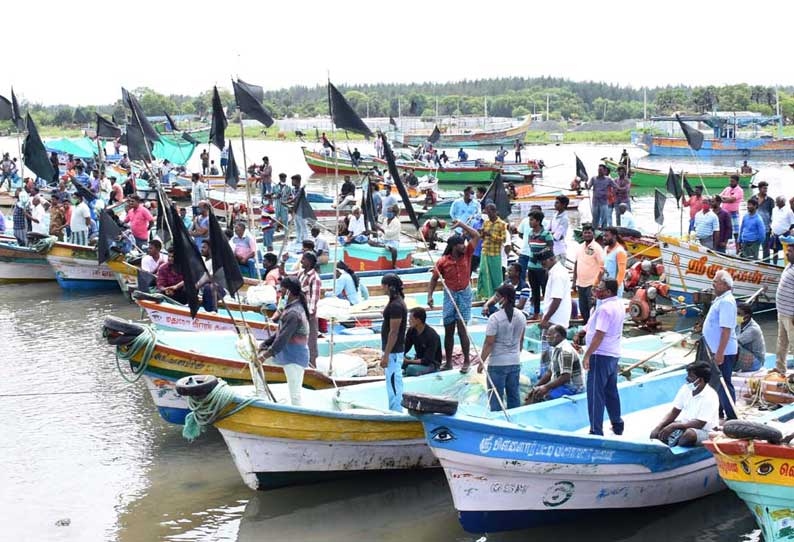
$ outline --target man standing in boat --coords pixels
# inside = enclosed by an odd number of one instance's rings
[[[741,257],[754,260],[758,259],[759,248],[766,238],[766,228],[761,217],[757,211],[758,207],[758,203],[757,199],[753,197],[747,201],[747,212],[742,219],[738,237],[737,250]]]
[[[794,244],[788,244],[785,255],[786,265],[776,291],[776,306],[778,314],[778,331],[776,353],[776,370],[782,374],[786,374],[787,365],[786,360],[787,354],[794,349]]]
[[[209,170],[210,162],[210,156],[208,151],[209,150],[205,148],[200,155],[200,158],[202,166],[202,174],[207,175]]]
[[[450,216],[453,221],[457,221],[466,224],[470,224],[473,218],[477,215],[481,214],[480,204],[473,198],[474,191],[471,186],[464,188],[462,198],[455,200],[450,207]],[[462,230],[458,229],[457,232],[461,233]]]
[[[522,162],[522,154],[523,144],[519,138],[516,138],[514,145],[515,157],[515,163],[517,164]]]
[[[717,242],[714,248],[719,252],[725,253],[727,249],[727,243],[731,238],[733,230],[733,225],[730,214],[726,210],[722,208],[722,201],[721,196],[717,195],[711,202],[712,211],[717,215],[719,223],[719,234]]]
[[[482,244],[478,277],[477,293],[480,298],[489,299],[503,282],[502,259],[507,231],[507,224],[498,216],[496,205],[489,202],[484,209],[488,219],[482,225],[481,232]]]
[[[712,210],[712,202],[707,198],[702,200],[701,204],[702,210],[696,214],[694,219],[693,230],[698,241],[702,246],[712,249],[716,249],[720,241],[720,222],[718,217]]]
[[[592,177],[585,188],[592,189],[593,223],[594,228],[599,229],[603,229],[611,224],[611,219],[608,198],[610,188],[614,190],[616,186],[614,180],[609,176],[610,170],[608,166],[601,163],[598,167],[598,176]]]
[[[788,236],[794,223],[794,212],[787,203],[785,197],[779,195],[776,199],[775,207],[772,211],[770,245],[770,249],[772,253],[772,262],[777,265],[779,251],[784,249],[779,237]]]
[[[279,183],[273,188],[273,192],[275,204],[275,209],[277,224],[277,231],[285,228],[288,221],[288,217],[289,203],[293,195],[292,187],[286,183],[287,177],[285,173],[279,173]]]
[[[382,349],[383,353],[380,366],[385,369],[385,375],[389,410],[402,412],[402,394],[403,390],[402,377],[402,370],[404,358],[407,321],[407,308],[404,300],[403,283],[397,274],[387,274],[382,278],[381,283],[388,293],[389,301],[383,311],[383,324],[381,330]]]
[[[622,226],[621,219],[620,206],[621,204],[626,205],[629,211],[631,211],[631,207],[630,192],[632,184],[630,179],[627,175],[626,167],[622,166],[617,167],[618,177],[615,181],[614,194],[615,199],[614,206],[616,217],[615,225]]]
[[[722,208],[730,214],[733,230],[734,239],[738,239],[740,223],[740,216],[739,212],[740,206],[743,201],[743,190],[739,185],[739,175],[734,174],[730,176],[729,185],[720,194],[722,201]]]
[[[702,330],[703,338],[709,350],[713,356],[713,360],[721,372],[724,383],[731,395],[733,401],[735,401],[735,391],[731,380],[734,366],[737,358],[738,346],[736,334],[737,316],[737,305],[732,292],[733,286],[733,279],[727,270],[721,269],[715,275],[712,283],[715,296],[704,321]],[[720,414],[725,413],[727,419],[736,419],[732,404],[721,385],[718,389],[720,401]]]
[[[582,229],[583,242],[577,248],[573,272],[573,282],[577,288],[579,312],[586,326],[590,317],[592,304],[592,291],[597,277],[604,263],[604,248],[594,240],[594,232],[591,224],[583,224]]]
[[[451,369],[455,330],[457,328],[464,359],[463,372],[468,372],[470,365],[470,343],[466,326],[471,317],[472,293],[470,284],[471,270],[471,260],[475,247],[480,240],[479,233],[468,225],[456,220],[451,227],[461,227],[469,237],[468,242],[461,234],[454,234],[449,238],[443,255],[436,263],[428,286],[427,305],[431,311],[434,307],[433,295],[440,277],[444,288],[443,304],[443,322],[445,330],[444,346],[446,362],[443,369]]]
[[[695,230],[695,221],[696,215],[703,209],[703,185],[696,185],[694,188],[694,193],[688,197],[684,194],[682,196],[682,203],[684,207],[689,207],[690,220],[688,232],[691,232]]]
[[[618,365],[621,354],[621,342],[625,310],[618,295],[618,284],[614,278],[606,278],[597,285],[595,292],[596,298],[601,301],[597,306],[585,329],[578,333],[580,340],[584,335],[586,347],[581,363],[587,372],[587,399],[590,424],[590,434],[603,435],[603,420],[605,407],[608,413],[614,435],[622,435],[624,428],[624,423],[621,417],[621,409],[620,398],[617,387]]]

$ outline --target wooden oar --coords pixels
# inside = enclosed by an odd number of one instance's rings
[[[620,374],[629,377],[632,370],[639,367],[643,365],[658,355],[679,344],[680,340],[667,345],[651,354],[650,355],[620,371]],[[682,341],[689,337],[688,333],[682,340]]]

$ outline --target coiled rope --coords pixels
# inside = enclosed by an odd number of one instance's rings
[[[251,397],[241,402],[229,411],[223,412],[235,401],[236,395],[233,389],[222,379],[218,379],[218,383],[209,394],[200,398],[186,397],[188,405],[191,411],[186,417],[182,433],[184,438],[192,442],[210,425],[235,414],[255,401],[256,397]]]
[[[119,372],[124,380],[129,383],[134,383],[138,381],[147,369],[155,349],[156,341],[156,335],[151,325],[141,325],[143,332],[137,336],[128,346],[126,349],[122,349],[120,345],[116,347],[116,365]],[[138,368],[132,370],[132,377],[128,376],[121,366],[120,360],[131,363],[134,357],[142,351]]]

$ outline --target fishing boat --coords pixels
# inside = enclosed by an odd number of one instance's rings
[[[671,447],[649,438],[650,431],[671,409],[673,399],[685,381],[685,371],[679,371],[618,384],[625,430],[622,435],[590,435],[585,394],[512,409],[508,413],[488,418],[480,416],[463,405],[452,415],[428,413],[429,408],[416,413],[423,423],[427,442],[444,469],[460,522],[465,530],[476,533],[518,529],[566,519],[586,511],[651,507],[689,501],[721,490],[725,487],[718,475],[714,459],[705,448]],[[747,407],[743,415],[759,421],[773,419],[775,414]]]
[[[765,542],[782,542],[794,539],[794,446],[790,443],[768,442],[767,438],[775,440],[768,436],[770,427],[751,427],[749,433],[744,429],[745,438],[729,438],[722,434],[705,443],[706,448],[714,454],[720,477],[745,503],[752,513],[763,534]],[[779,430],[784,438],[794,434],[794,403],[775,411],[771,434]]]
[[[415,247],[413,246],[400,246],[396,249],[397,253],[396,266],[392,264],[392,253],[385,247],[373,246],[366,244],[349,244],[344,247],[344,261],[353,271],[369,271],[378,270],[387,271],[395,268],[410,268],[412,265],[412,257]]]
[[[366,155],[362,154],[361,161],[356,165],[354,165],[348,153],[344,151],[339,150],[335,155],[314,151],[302,145],[302,152],[307,165],[314,173],[325,175],[359,175],[370,170],[376,166],[373,156]]]
[[[721,190],[728,186],[731,175],[739,175],[739,183],[741,187],[746,188],[751,184],[752,178],[759,172],[755,170],[750,174],[742,174],[738,169],[734,171],[710,172],[703,173],[683,172],[684,176],[693,188],[698,185],[702,185],[708,189],[717,189]],[[648,168],[639,167],[632,164],[631,169],[631,181],[633,187],[642,187],[665,188],[669,172]],[[608,158],[602,158],[602,162],[614,170],[619,166],[618,162]]]
[[[694,293],[710,288],[713,278],[717,271],[724,269],[733,277],[733,294],[737,297],[748,297],[754,294],[763,286],[767,289],[759,303],[764,304],[764,299],[774,301],[779,280],[783,267],[767,263],[759,262],[728,255],[711,250],[695,242],[684,241],[673,237],[659,234],[658,239],[667,282],[670,285],[670,297],[683,297],[686,303],[692,303]]]
[[[538,205],[547,217],[551,217],[552,213],[556,213],[554,206],[557,196],[566,195],[569,199],[568,211],[576,211],[586,196],[572,192],[555,190],[551,191],[537,192],[529,185],[515,188],[530,188],[525,192],[521,191],[518,196],[511,200],[511,218],[526,217],[532,206]],[[447,198],[430,208],[422,215],[423,219],[436,218],[449,219],[451,206],[457,198]]]
[[[465,147],[511,145],[517,140],[524,141],[531,122],[530,116],[526,116],[517,124],[512,123],[508,126],[494,126],[482,129],[455,128],[444,126],[439,127],[441,137],[433,144],[438,147]],[[431,135],[433,129],[405,132],[397,131],[391,134],[391,139],[405,146],[416,146],[425,143]]]
[[[660,136],[649,133],[639,134],[632,134],[632,142],[646,150],[650,155],[671,156],[693,156],[702,157],[725,156],[752,157],[784,157],[794,155],[794,138],[773,137],[758,130],[762,126],[778,125],[782,127],[782,116],[766,116],[745,112],[739,113],[726,112],[722,113],[697,115],[681,115],[680,120],[687,123],[704,124],[712,137],[705,137],[701,149],[695,151],[690,148],[684,136]],[[674,117],[651,117],[652,123],[666,123],[671,127],[678,128],[678,119]]]
[[[31,247],[18,246],[15,241],[12,243],[4,240],[0,242],[0,283],[34,282],[55,280],[55,274],[46,257],[46,251],[42,252]]]
[[[459,162],[451,162],[443,166],[430,165],[412,160],[404,160],[398,159],[396,164],[402,175],[407,174],[408,170],[412,170],[417,177],[426,176],[431,176],[437,179],[439,183],[464,184],[468,183],[475,184],[492,182],[502,169],[495,166],[487,165],[478,160]],[[382,159],[375,159],[375,163],[379,165],[381,169],[387,168],[387,162]]]
[[[113,272],[106,264],[98,265],[97,250],[93,247],[60,242],[56,242],[46,255],[47,260],[54,271],[55,278],[61,287],[68,290],[84,290],[112,288],[117,287],[117,282]]]

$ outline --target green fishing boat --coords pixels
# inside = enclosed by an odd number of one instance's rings
[[[739,185],[744,188],[748,187],[757,170],[753,170],[752,174],[741,174],[736,170],[730,171],[701,173],[691,172],[683,172],[683,174],[693,188],[698,185],[703,185],[708,189],[722,189],[728,186],[731,175],[739,174],[740,178]],[[631,166],[631,181],[633,187],[665,188],[668,175],[668,171],[664,171],[634,166]],[[602,162],[614,170],[619,166],[618,162],[608,158],[603,158]],[[682,172],[673,170],[678,174]]]

